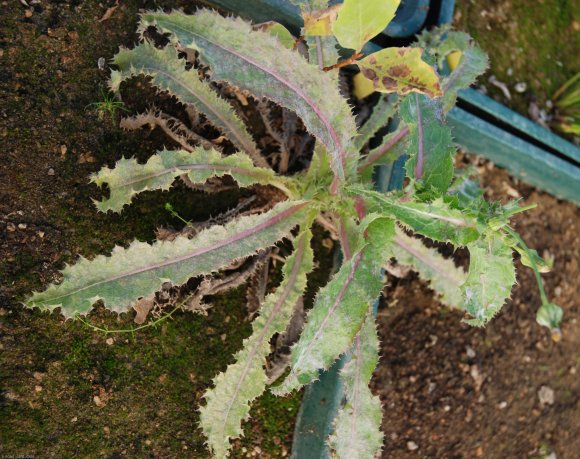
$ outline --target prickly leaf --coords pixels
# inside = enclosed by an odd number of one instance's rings
[[[113,169],[103,168],[96,174],[91,177],[91,181],[101,187],[106,182],[110,191],[110,198],[95,203],[99,210],[105,212],[110,210],[120,212],[125,205],[129,204],[134,196],[144,191],[161,189],[166,190],[170,188],[176,177],[185,174],[193,183],[202,184],[211,177],[219,177],[225,175],[230,175],[237,181],[240,186],[248,186],[256,184],[271,185],[276,186],[291,195],[288,187],[292,188],[292,181],[283,177],[279,177],[270,169],[255,167],[249,157],[243,153],[238,153],[225,157],[215,150],[206,150],[201,147],[192,152],[181,150],[174,151],[164,150],[153,156],[144,164],[139,164],[136,159],[121,159]]]
[[[414,94],[405,98],[401,105],[400,114],[409,129],[409,158],[405,165],[408,176],[414,179],[417,195],[423,200],[430,200],[445,194],[453,178],[453,156],[455,151],[450,128],[445,124],[442,111],[438,102],[420,94]]]
[[[340,373],[344,393],[346,397],[346,402],[337,415],[335,423],[335,431],[328,441],[335,457],[342,459],[366,459],[375,457],[383,445],[383,434],[380,429],[382,414],[381,403],[379,397],[372,394],[369,385],[373,372],[378,363],[378,340],[374,316],[369,312],[361,329],[355,338],[353,346],[347,355],[349,359]]]
[[[314,306],[307,316],[307,322],[298,342],[292,349],[290,373],[280,386],[276,387],[273,391],[278,394],[286,393],[310,383],[318,378],[319,370],[327,370],[340,355],[348,350],[361,327],[369,307],[376,299],[383,284],[381,269],[384,263],[392,254],[390,248],[394,234],[393,220],[382,218],[372,221],[367,228],[367,240],[365,245],[353,254],[352,259],[346,260],[332,280],[319,291]]]
[[[439,295],[441,301],[445,304],[455,308],[464,309],[464,302],[460,286],[466,281],[466,274],[461,268],[457,268],[452,260],[447,259],[438,253],[436,249],[426,247],[420,240],[406,235],[402,230],[397,229],[393,247],[394,255],[399,264],[411,267],[414,271],[418,272],[419,276],[430,283],[430,287]]]
[[[141,30],[153,24],[165,33],[171,33],[181,47],[198,49],[202,61],[208,63],[212,70],[212,80],[226,81],[250,91],[258,98],[268,98],[282,106],[296,112],[302,119],[307,129],[326,146],[331,156],[333,170],[338,177],[345,178],[345,166],[356,157],[350,144],[355,132],[355,122],[347,102],[340,94],[332,78],[309,64],[297,53],[280,46],[276,39],[265,32],[253,31],[249,24],[238,18],[224,18],[214,12],[202,10],[191,17],[179,12],[166,13],[156,12],[143,13],[141,21]]]
[[[218,375],[214,381],[214,388],[206,391],[204,397],[208,403],[200,409],[200,422],[214,456],[220,458],[225,457],[230,445],[229,439],[238,438],[242,435],[241,423],[249,416],[250,403],[264,392],[267,384],[267,378],[264,367],[267,355],[271,352],[270,340],[273,335],[284,331],[293,314],[295,304],[306,288],[306,275],[313,269],[313,254],[310,244],[311,232],[305,229],[295,241],[295,252],[288,257],[283,269],[284,279],[275,292],[267,296],[260,310],[260,315],[254,321],[252,335],[244,341],[243,348],[235,354],[236,362],[228,366],[225,372]]]
[[[458,210],[450,208],[441,198],[430,203],[416,202],[400,202],[390,197],[374,191],[367,190],[361,187],[351,187],[350,189],[353,193],[362,195],[371,211],[378,211],[387,215],[391,215],[403,224],[418,233],[438,241],[451,243],[462,246],[466,245],[478,239],[480,235],[476,220],[472,217],[464,214]]]
[[[316,65],[321,69],[336,64],[339,58],[336,39],[332,36],[311,37],[307,36],[305,39],[308,46],[309,62]],[[338,71],[329,72],[329,75],[334,78],[338,78]]]
[[[51,285],[45,292],[36,293],[26,302],[29,307],[39,307],[53,309],[60,306],[64,317],[72,317],[77,314],[86,314],[97,300],[102,300],[109,309],[120,312],[127,311],[139,297],[146,297],[159,289],[164,282],[170,281],[175,284],[181,284],[194,276],[213,273],[227,266],[233,260],[252,255],[259,249],[271,246],[288,235],[291,229],[303,221],[307,212],[307,201],[285,201],[263,214],[242,217],[223,226],[214,226],[197,234],[195,238],[179,237],[172,241],[158,241],[152,244],[135,241],[127,248],[116,247],[110,257],[100,255],[92,260],[82,259],[73,266],[67,266],[63,271],[63,281],[58,285]]]
[[[178,52],[173,46],[169,45],[162,49],[157,49],[150,43],[146,41],[132,49],[122,48],[113,59],[113,63],[119,67],[119,71],[112,71],[110,85],[112,90],[118,91],[121,82],[140,74],[151,77],[153,85],[175,97],[183,104],[191,104],[230,139],[236,146],[254,158],[260,156],[254,141],[242,122],[227,102],[218,96],[207,81],[200,80],[196,70],[190,71],[185,69],[186,62],[178,57]],[[268,166],[263,159],[259,165]]]
[[[357,136],[354,140],[354,146],[359,150],[363,148],[373,137],[380,129],[385,128],[388,124],[390,119],[395,115],[397,107],[394,100],[385,95],[380,98],[375,105],[370,116],[360,128]]]
[[[473,326],[484,326],[501,308],[510,295],[511,289],[516,280],[511,248],[497,234],[491,233],[484,238],[468,245],[470,256],[469,270],[466,281],[462,286],[466,310],[472,318],[465,321]]]
[[[488,59],[486,53],[473,41],[469,35],[463,32],[453,31],[449,31],[436,51],[439,57],[439,66],[442,67],[444,59],[452,53],[457,52],[461,53],[459,64],[454,68],[450,74],[443,79],[442,84],[444,92],[442,102],[445,112],[449,111],[455,104],[458,91],[468,87],[473,84],[478,76],[484,73],[488,66]]]

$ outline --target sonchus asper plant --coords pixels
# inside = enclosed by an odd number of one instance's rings
[[[500,311],[516,281],[512,250],[520,252],[522,262],[538,273],[548,266],[509,226],[510,216],[523,210],[515,203],[504,205],[484,201],[481,190],[467,177],[454,173],[453,158],[456,148],[444,114],[453,107],[458,91],[471,84],[487,65],[486,55],[462,32],[439,31],[422,35],[417,46],[384,49],[365,56],[362,45],[383,30],[394,16],[399,0],[347,1],[329,9],[326,0],[297,0],[304,17],[303,37],[308,51],[279,24],[270,23],[256,27],[241,19],[202,9],[195,14],[148,12],[141,15],[138,31],[142,41],[132,49],[121,49],[112,62],[119,68],[111,73],[110,87],[118,92],[122,81],[144,74],[159,91],[173,96],[179,103],[204,115],[239,151],[226,157],[204,139],[199,147],[160,151],[142,165],[134,159],[121,159],[112,170],[105,167],[91,178],[98,185],[108,184],[110,196],[95,204],[99,210],[119,212],[144,190],[167,190],[178,176],[200,187],[211,177],[231,176],[239,186],[274,186],[286,196],[267,211],[236,217],[224,224],[211,226],[190,237],[182,236],[149,244],[136,241],[126,248],[117,247],[111,255],[82,260],[64,269],[62,282],[28,298],[27,306],[60,310],[67,319],[86,314],[97,300],[116,312],[128,312],[139,298],[149,298],[166,282],[182,284],[195,276],[208,276],[287,238],[295,249],[285,260],[282,283],[265,297],[253,326],[253,332],[235,356],[237,361],[216,377],[201,409],[201,426],[214,457],[227,457],[231,440],[243,435],[241,424],[249,415],[250,403],[268,388],[280,396],[312,383],[344,353],[351,355],[341,374],[347,400],[337,416],[328,444],[337,458],[372,458],[382,449],[381,403],[368,386],[378,359],[378,338],[372,308],[383,287],[383,269],[393,258],[419,272],[446,304],[464,311],[466,323],[482,327]],[[290,177],[276,174],[261,155],[254,139],[230,104],[216,93],[214,82],[231,85],[296,113],[316,142],[309,168]],[[317,294],[299,339],[292,347],[289,368],[278,381],[268,381],[265,369],[271,337],[284,332],[303,293],[313,267],[312,226],[317,220],[324,221],[341,243],[343,265]],[[376,91],[400,96],[381,99],[360,129],[345,98],[339,90],[338,69],[346,64],[357,66]],[[392,162],[404,154],[407,182],[404,189],[387,193],[374,192],[370,179],[373,166]],[[469,249],[470,259],[467,273],[421,242],[425,238]],[[548,302],[543,291],[537,320],[557,332],[562,309]],[[399,128],[384,137],[378,147],[369,150],[368,141],[397,113],[400,118]],[[164,47],[157,47],[146,38],[152,27],[170,39]],[[461,51],[461,60],[451,73],[444,73],[445,58]],[[348,50],[350,56],[340,62],[338,49]]]

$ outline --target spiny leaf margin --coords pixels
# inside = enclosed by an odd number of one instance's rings
[[[256,184],[272,185],[282,190],[290,197],[295,194],[291,190],[296,187],[292,179],[276,176],[273,170],[255,167],[250,157],[243,153],[236,153],[229,156],[222,156],[218,151],[211,149],[198,148],[191,152],[180,150],[163,150],[149,158],[145,164],[139,164],[135,158],[119,160],[113,169],[105,167],[91,177],[91,181],[100,187],[106,183],[110,191],[110,197],[99,202],[95,201],[98,210],[105,212],[111,210],[119,213],[125,205],[130,204],[135,195],[148,190],[166,190],[170,188],[176,177],[186,174],[193,184],[202,184],[211,177],[220,177],[228,174],[241,186],[245,187]]]
[[[238,438],[243,434],[241,424],[249,415],[250,403],[265,391],[267,378],[264,368],[266,357],[271,350],[269,340],[276,333],[282,333],[292,317],[294,306],[306,288],[306,276],[313,268],[313,252],[310,246],[311,232],[306,228],[295,240],[296,251],[286,260],[283,270],[284,279],[275,292],[267,296],[260,310],[260,315],[252,324],[252,335],[244,340],[243,348],[235,354],[236,362],[228,366],[225,372],[219,374],[214,380],[214,388],[206,391],[204,395],[207,404],[200,409],[200,423],[208,439],[208,443],[215,457],[225,457],[230,446],[229,439]]]
[[[150,26],[155,26],[163,32],[172,34],[172,39],[182,47],[199,50],[201,59],[212,68],[211,78],[218,81],[225,81],[250,91],[257,97],[267,98],[297,113],[302,119],[306,128],[326,146],[331,156],[333,170],[339,178],[344,179],[346,166],[353,168],[356,155],[351,146],[351,140],[356,132],[356,126],[349,106],[338,90],[331,77],[308,63],[297,53],[283,47],[276,39],[266,32],[254,31],[249,23],[234,17],[225,18],[210,10],[202,9],[190,17],[181,12],[147,12],[142,14],[139,30],[144,30]]]
[[[68,266],[62,271],[63,280],[59,285],[51,284],[44,292],[37,292],[25,301],[27,306],[52,310],[60,306],[62,314],[68,318],[88,313],[94,303],[102,299],[105,306],[114,311],[123,312],[128,311],[139,297],[146,297],[160,288],[163,283],[169,281],[179,285],[196,275],[209,274],[224,268],[233,260],[253,255],[257,250],[271,246],[288,235],[291,229],[303,222],[308,212],[308,201],[283,201],[266,213],[241,217],[223,226],[216,225],[198,233],[194,239],[179,237],[172,241],[157,241],[151,245],[135,240],[128,248],[116,247],[110,257],[100,255],[92,260],[82,258],[74,265]]]

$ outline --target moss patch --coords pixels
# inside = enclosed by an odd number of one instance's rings
[[[527,116],[530,95],[536,96],[539,106],[544,106],[558,88],[580,70],[580,9],[576,0],[547,0],[531,2],[526,0],[490,0],[485,2],[466,1],[456,2],[455,27],[467,31],[490,56],[491,67],[488,72],[507,84],[512,94],[512,101],[505,101],[499,89],[489,84],[486,85],[491,95],[497,97],[511,108]],[[521,94],[514,91],[514,85],[519,82],[525,82],[531,94]]]

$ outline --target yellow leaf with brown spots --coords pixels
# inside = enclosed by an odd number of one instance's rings
[[[334,22],[336,21],[341,4],[337,4],[326,9],[312,12],[303,12],[304,26],[304,35],[309,36],[328,36],[333,34],[332,29]]]
[[[405,95],[414,92],[425,94],[432,98],[439,97],[443,95],[438,75],[432,67],[421,59],[422,52],[421,48],[387,48],[372,54],[365,58],[356,62],[359,66],[364,77],[371,81],[376,91],[388,93],[395,92],[401,95]]]

